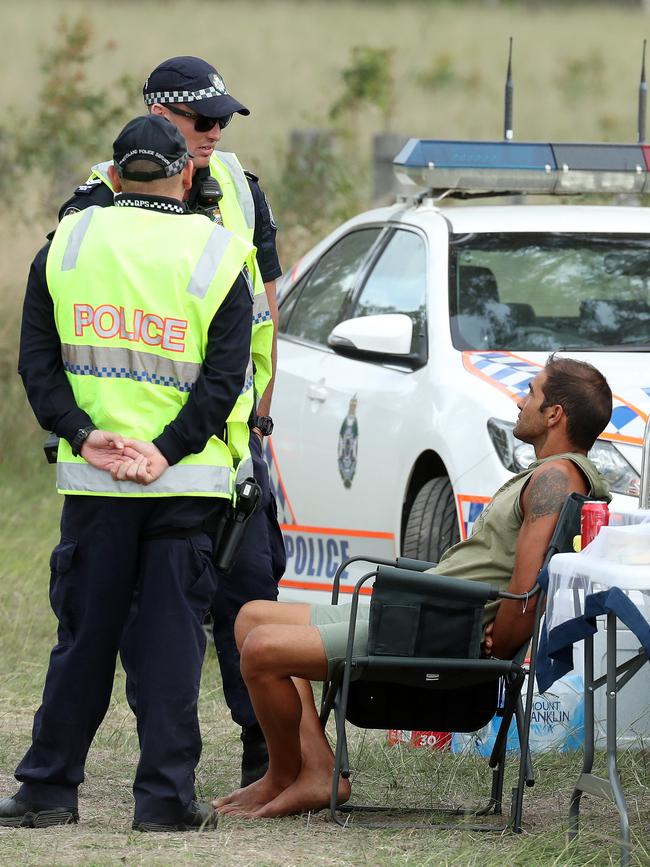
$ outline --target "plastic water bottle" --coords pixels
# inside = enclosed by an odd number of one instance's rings
[[[580,674],[570,673],[556,682],[546,693],[539,694],[535,688],[533,699],[530,733],[530,751],[536,753],[553,750],[564,752],[581,749],[584,735],[584,708],[583,679]],[[502,718],[495,715],[487,725],[476,733],[453,733],[451,743],[451,750],[456,753],[473,753],[488,757],[491,753]],[[518,735],[514,718],[508,731],[507,750],[518,750]],[[525,698],[527,686],[525,680],[521,695]]]

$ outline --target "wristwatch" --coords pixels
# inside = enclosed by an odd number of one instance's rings
[[[253,426],[260,430],[263,436],[269,436],[272,434],[274,427],[274,423],[272,418],[268,416],[255,416],[254,424]]]
[[[90,425],[79,429],[76,433],[70,444],[71,446],[72,455],[76,457],[80,455],[81,448],[88,437],[97,428],[93,425]]]

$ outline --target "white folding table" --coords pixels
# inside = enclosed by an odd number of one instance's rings
[[[570,651],[575,641],[584,640],[584,752],[583,767],[571,797],[569,812],[569,838],[574,839],[578,833],[581,797],[585,793],[612,801],[618,810],[620,829],[620,864],[629,866],[631,847],[628,809],[617,766],[617,698],[620,691],[648,661],[650,654],[650,562],[623,563],[610,559],[615,556],[623,560],[645,560],[643,535],[650,553],[650,511],[640,510],[634,513],[610,515],[610,528],[605,528],[586,550],[578,554],[558,554],[550,561],[546,619],[546,649],[551,657]],[[595,736],[594,695],[600,687],[606,690],[606,732],[607,776],[602,778],[593,773]],[[617,620],[622,621],[639,639],[641,645],[636,655],[617,666]],[[606,674],[594,677],[594,635],[602,622],[606,624]],[[567,670],[566,665],[551,676],[559,676]]]

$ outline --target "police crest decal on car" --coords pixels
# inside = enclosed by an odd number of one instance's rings
[[[350,401],[347,415],[343,421],[340,431],[338,445],[338,463],[339,471],[345,487],[350,488],[356,471],[358,440],[358,424],[356,416],[357,397],[355,394]]]

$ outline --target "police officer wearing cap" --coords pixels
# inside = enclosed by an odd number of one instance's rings
[[[276,348],[277,307],[274,282],[281,273],[275,243],[276,227],[266,199],[255,176],[243,170],[235,154],[214,150],[234,114],[249,115],[250,111],[230,94],[216,67],[199,58],[181,55],[162,62],[151,73],[143,87],[144,100],[151,113],[166,118],[181,130],[193,155],[195,172],[185,201],[190,212],[206,212],[220,191],[218,206],[210,215],[224,226],[254,244],[257,251],[252,346],[256,408],[250,419],[250,448],[255,478],[262,488],[261,506],[248,523],[243,543],[229,574],[219,574],[218,590],[212,608],[213,633],[223,680],[224,694],[234,721],[242,727],[243,748],[241,785],[246,785],[263,775],[268,761],[265,743],[239,670],[239,656],[234,639],[234,621],[243,603],[255,599],[277,599],[277,584],[286,566],[284,545],[262,450],[263,437],[271,434],[273,427],[270,411]],[[106,206],[113,203],[113,192],[106,164],[97,164],[90,177],[61,208],[60,216],[94,205]],[[125,636],[122,658],[128,677],[127,695],[133,705],[132,685],[136,676],[130,653],[131,630]],[[243,405],[234,413],[241,419]]]
[[[217,824],[211,806],[195,801],[194,771],[202,749],[196,708],[205,640],[202,623],[216,587],[209,530],[232,495],[237,456],[220,435],[244,385],[250,344],[254,250],[252,244],[199,216],[187,214],[182,195],[191,186],[193,166],[182,134],[162,117],[151,115],[130,121],[116,140],[109,176],[116,192],[114,208],[92,208],[66,217],[32,264],[25,296],[18,367],[38,422],[58,433],[57,488],[64,496],[60,542],[52,553],[50,599],[58,621],[58,642],[51,654],[41,706],[35,717],[32,744],[14,774],[23,785],[15,796],[0,800],[0,825],[39,827],[78,821],[77,789],[83,780],[86,754],[109,705],[119,644],[137,585],[136,700],[140,756],[133,789],[135,804],[134,830],[190,830]]]

